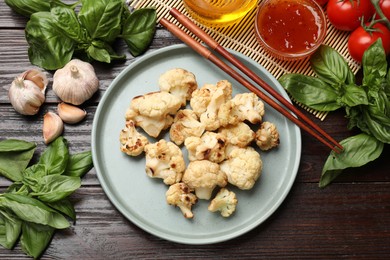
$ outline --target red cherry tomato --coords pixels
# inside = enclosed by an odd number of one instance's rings
[[[358,62],[361,62],[364,53],[367,48],[379,38],[383,39],[382,40],[382,44],[386,53],[386,55],[390,53],[390,32],[385,25],[380,23],[376,23],[371,27],[377,29],[372,32],[367,32],[365,28],[361,26],[352,32],[348,40],[348,49],[351,56],[354,59]]]
[[[314,0],[321,6],[325,6],[325,4],[329,1],[327,0]]]
[[[379,5],[382,11],[386,18],[390,20],[390,0],[381,0],[379,3]],[[377,13],[375,19],[379,19],[380,17]]]
[[[359,27],[361,23],[360,18],[363,17],[366,22],[375,14],[375,9],[370,0],[329,0],[327,6],[327,10],[328,18],[331,24],[336,28],[340,30],[351,31]]]

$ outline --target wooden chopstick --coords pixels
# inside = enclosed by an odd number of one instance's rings
[[[207,45],[214,50],[223,56],[223,57],[240,70],[246,75],[287,108],[291,110],[294,114],[300,118],[306,123],[313,128],[319,133],[321,134],[335,145],[341,149],[344,148],[334,139],[305,115],[291,103],[282,96],[274,89],[256,74],[247,67],[229,52],[225,49],[209,35],[176,8],[172,8],[169,13],[175,18],[190,31],[200,39]]]
[[[259,89],[253,85],[237,72],[211,52],[210,50],[198,42],[175,25],[170,23],[167,19],[163,18],[160,20],[160,24],[167,28],[169,31],[185,43],[195,51],[205,58],[213,63],[248,89],[253,92],[261,99],[283,115],[302,129],[304,130],[328,147],[337,153],[339,153],[342,146],[338,144],[335,146],[330,143],[321,136],[306,125],[291,113],[287,110],[281,106],[275,101],[271,98],[266,95]],[[319,127],[313,123],[317,127],[314,129],[318,129]]]

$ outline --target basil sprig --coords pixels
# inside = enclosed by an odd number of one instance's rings
[[[75,210],[68,197],[81,186],[81,177],[93,167],[91,153],[88,151],[70,155],[68,148],[67,140],[62,137],[58,137],[46,149],[41,155],[37,163],[28,166],[37,145],[33,143],[12,139],[0,141],[0,173],[13,181],[5,193],[0,194],[0,243],[4,248],[12,249],[20,237],[21,248],[26,254],[35,258],[39,257],[46,248],[50,242],[55,230],[70,227],[69,219],[75,220]]]
[[[109,63],[115,60],[124,60],[127,56],[116,53],[113,47],[114,43],[117,39],[123,39],[127,45],[130,53],[134,56],[140,55],[146,51],[154,37],[157,16],[155,8],[144,8],[136,10],[131,13],[124,0],[82,0],[70,5],[65,4],[58,0],[53,1],[35,0],[6,0],[7,5],[17,12],[29,17],[25,30],[26,39],[29,45],[28,54],[31,63],[48,70],[55,70],[61,68],[75,56],[88,61],[96,60],[100,62]],[[82,4],[77,13],[75,8]]]
[[[319,186],[324,187],[329,184],[347,168],[362,166],[376,159],[382,154],[384,144],[390,144],[390,74],[384,50],[380,38],[369,47],[364,54],[362,63],[363,69],[363,78],[361,86],[357,84],[353,73],[344,58],[334,49],[325,45],[321,46],[311,58],[310,64],[317,77],[294,74],[283,75],[279,80],[281,84],[294,99],[303,104],[319,111],[333,111],[341,108],[345,109],[346,115],[349,119],[348,129],[359,128],[363,133],[348,138],[340,142],[345,150],[340,154],[331,152],[323,168]]]

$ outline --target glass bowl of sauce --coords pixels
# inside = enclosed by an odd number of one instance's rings
[[[264,0],[259,7],[256,15],[255,30],[257,39],[263,48],[274,57],[283,60],[295,60],[302,59],[311,55],[322,43],[326,34],[326,18],[323,9],[313,0]]]

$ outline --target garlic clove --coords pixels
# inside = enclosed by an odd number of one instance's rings
[[[59,117],[61,118],[63,122],[70,124],[75,124],[79,122],[85,118],[87,113],[86,112],[86,111],[78,107],[62,102],[63,103],[59,103],[57,109]]]
[[[35,115],[39,110],[40,106],[44,103],[45,99],[44,93],[42,93],[41,89],[32,81],[23,79],[23,74],[15,79],[11,84],[8,95],[10,100],[11,104],[16,111],[23,115]]]
[[[40,88],[42,93],[44,94],[47,86],[48,84],[48,78],[47,78],[45,73],[39,70],[35,69],[30,69],[21,74],[21,78],[25,79],[23,80],[28,80],[33,82],[37,86]]]
[[[64,127],[63,121],[61,119],[58,115],[52,112],[48,112],[44,115],[43,122],[43,136],[45,144],[48,144],[53,141],[59,136],[62,134]]]
[[[65,65],[62,69],[58,69],[53,76],[53,90],[58,97],[63,101],[75,105],[79,105],[83,103],[92,97],[94,93],[98,90],[99,86],[99,81],[96,75],[93,67],[90,63],[82,61],[77,59],[73,59]]]

